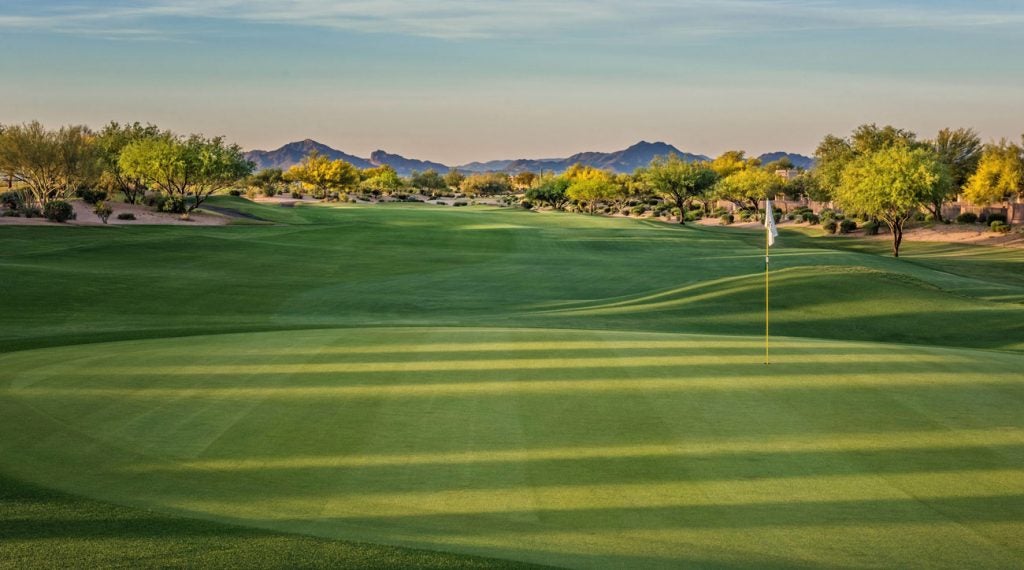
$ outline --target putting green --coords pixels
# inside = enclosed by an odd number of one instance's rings
[[[760,338],[673,334],[483,328],[348,328],[157,339],[23,351],[0,356],[0,471],[44,485],[118,503],[278,530],[570,566],[770,566],[1009,567],[1024,561],[1024,354],[837,341],[778,339],[772,365],[764,366]]]

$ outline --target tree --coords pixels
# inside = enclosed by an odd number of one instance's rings
[[[980,205],[1005,201],[1012,197],[1024,195],[1024,148],[1004,139],[997,143],[989,144],[985,146],[976,171],[970,178],[964,189],[965,196],[970,202]]]
[[[257,189],[267,196],[274,196],[278,194],[285,184],[284,172],[280,169],[274,168],[268,168],[255,173],[248,178],[247,185]]]
[[[651,163],[644,174],[645,181],[650,190],[659,195],[665,200],[673,202],[680,211],[679,224],[685,224],[685,215],[689,204],[693,199],[704,197],[714,185],[717,179],[717,174],[710,164],[701,162],[686,162],[675,154],[668,157],[656,157]]]
[[[847,166],[860,157],[879,151],[894,145],[901,144],[913,147],[927,146],[917,141],[916,136],[913,132],[891,126],[878,127],[874,124],[865,124],[856,128],[848,138],[842,138],[830,134],[825,137],[815,151],[816,164],[813,171],[820,190],[819,201],[829,201],[843,181],[844,172]]]
[[[756,210],[760,202],[782,191],[784,187],[784,181],[778,176],[773,173],[757,168],[749,168],[735,173],[718,181],[714,186],[715,195],[722,199],[728,200],[740,206],[747,204]]]
[[[539,185],[528,189],[525,193],[525,198],[530,201],[545,204],[555,209],[562,210],[570,199],[566,193],[571,183],[568,179],[562,176],[545,178]]]
[[[572,181],[570,185],[566,190],[566,194],[569,198],[586,204],[588,212],[593,215],[595,213],[597,204],[612,199],[617,188],[610,176],[595,176],[579,177]]]
[[[14,180],[24,184],[29,197],[42,207],[52,201],[65,201],[71,199],[75,192],[96,183],[100,172],[97,146],[95,142],[95,135],[85,126],[76,125],[63,127],[55,131],[45,129],[41,123],[35,122],[5,127],[0,135],[0,171],[8,173]]]
[[[516,189],[526,189],[531,188],[537,179],[537,175],[532,172],[526,171],[515,174],[512,178],[512,183]]]
[[[102,171],[99,182],[100,186],[110,192],[120,192],[123,196],[126,203],[135,204],[141,200],[148,188],[142,179],[127,175],[121,168],[119,162],[120,156],[124,148],[129,144],[136,141],[159,136],[160,132],[159,128],[152,124],[143,125],[137,122],[123,125],[116,122],[111,122],[99,133],[96,140],[99,150],[99,158]]]
[[[752,166],[760,166],[760,161],[756,159],[747,159],[745,151],[740,150],[733,150],[725,152],[711,162],[710,167],[721,179]]]
[[[377,193],[391,194],[398,191],[404,186],[404,182],[391,165],[383,165],[372,169],[366,169],[362,171],[361,176],[366,176],[360,184],[361,188]]]
[[[940,131],[932,145],[942,162],[948,167],[951,177],[951,186],[949,194],[938,196],[927,206],[938,221],[942,221],[942,205],[963,188],[977,169],[982,154],[983,146],[977,133],[972,129],[960,129],[952,130],[947,128]]]
[[[240,147],[234,144],[226,144],[222,137],[206,138],[200,135],[193,135],[183,138],[167,132],[155,137],[138,140],[128,144],[121,152],[119,167],[127,176],[136,177],[167,195],[186,217],[214,193],[229,187],[250,174],[255,166],[246,160]]]
[[[474,173],[464,179],[460,186],[460,191],[469,196],[506,194],[510,192],[512,188],[508,176],[502,173]]]
[[[410,181],[410,185],[415,188],[421,190],[444,190],[447,186],[443,176],[431,168],[421,173],[417,172],[413,172]]]
[[[775,161],[764,165],[764,170],[771,172],[775,172],[781,170],[792,170],[796,168],[789,156],[784,156]]]
[[[444,181],[448,188],[455,190],[458,190],[461,186],[466,177],[461,172],[456,169],[451,169],[444,177]]]
[[[341,159],[333,160],[315,151],[305,157],[302,162],[291,167],[283,176],[286,181],[300,183],[304,189],[309,190],[316,198],[326,198],[332,192],[342,192],[352,188],[359,183],[361,175],[359,170],[349,163]]]
[[[923,205],[933,200],[935,196],[947,192],[952,181],[948,169],[933,149],[902,143],[897,143],[858,157],[844,170],[842,182],[836,190],[835,199],[844,209],[865,213],[881,220],[890,228],[893,238],[893,255],[898,258],[905,223]]]

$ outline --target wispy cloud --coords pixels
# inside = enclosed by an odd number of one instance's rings
[[[563,0],[556,2],[537,0],[506,1],[486,0],[152,0],[117,4],[90,1],[72,5],[14,9],[0,7],[0,28],[46,30],[55,32],[123,37],[167,36],[167,20],[193,19],[311,27],[367,33],[384,33],[453,40],[528,37],[555,33],[590,37],[602,33],[624,36],[663,34],[690,36],[799,30],[822,30],[880,28],[958,29],[977,27],[1004,27],[1024,25],[1024,8],[979,1],[937,4],[923,1],[850,3],[831,0]]]

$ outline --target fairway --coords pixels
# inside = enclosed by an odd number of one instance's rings
[[[0,316],[0,472],[20,481],[130,508],[273,531],[568,567],[1016,567],[1024,562],[1024,254],[1017,250],[907,243],[905,259],[884,258],[885,244],[784,232],[773,254],[773,364],[763,363],[763,237],[760,232],[501,209],[416,206],[274,208],[227,197],[214,199],[219,208],[237,208],[266,222],[213,228],[0,228],[0,286],[20,303]]]

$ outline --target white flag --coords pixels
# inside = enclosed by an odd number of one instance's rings
[[[775,239],[778,235],[776,224],[774,218],[774,211],[770,199],[766,198],[765,213],[765,223],[764,223],[767,233],[768,247],[774,245]]]

